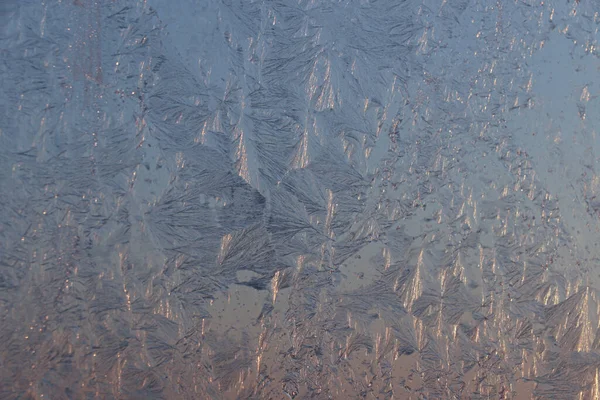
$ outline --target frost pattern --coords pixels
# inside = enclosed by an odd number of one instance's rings
[[[0,6],[2,64],[0,68],[0,398],[205,399],[361,398],[396,399],[600,399],[600,189],[599,10],[595,1],[383,0],[219,0],[143,1],[51,0],[43,2],[8,0]]]

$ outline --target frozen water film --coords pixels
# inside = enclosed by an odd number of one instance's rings
[[[600,2],[591,0],[1,0],[0,17],[0,399],[578,399],[600,398]]]

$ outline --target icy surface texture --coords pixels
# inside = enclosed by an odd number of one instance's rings
[[[600,42],[600,3],[596,0],[101,0],[2,0],[0,8],[0,399],[596,399],[600,397]]]

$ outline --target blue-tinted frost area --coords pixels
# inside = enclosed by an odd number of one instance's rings
[[[0,11],[0,399],[600,399],[600,4],[595,0],[168,0],[3,0]]]

